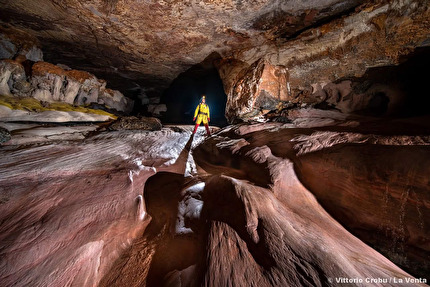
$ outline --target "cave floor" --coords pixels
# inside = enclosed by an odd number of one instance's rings
[[[50,286],[254,286],[335,286],[343,280],[356,279],[356,285],[371,283],[387,286],[410,286],[410,282],[421,284],[429,269],[429,205],[430,143],[428,119],[413,120],[385,121],[339,121],[317,126],[314,121],[297,125],[274,123],[241,124],[213,130],[212,137],[205,137],[203,127],[193,138],[191,126],[167,126],[159,131],[96,131],[96,126],[62,127],[42,127],[35,125],[14,125],[11,141],[1,146],[0,183],[0,282],[5,286],[43,285]]]

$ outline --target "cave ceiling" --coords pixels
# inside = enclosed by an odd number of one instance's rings
[[[278,0],[246,0],[158,1],[138,0],[134,1],[116,0],[47,0],[33,1],[19,0],[9,1],[1,0],[0,16],[2,32],[19,31],[30,35],[36,39],[44,54],[44,60],[56,64],[61,63],[76,69],[85,70],[107,80],[111,86],[125,92],[135,89],[162,91],[182,72],[214,53],[226,58],[236,58],[249,64],[263,57],[277,64],[301,67],[291,72],[298,79],[311,68],[318,71],[318,65],[339,65],[339,47],[349,46],[346,53],[360,53],[360,43],[352,43],[357,35],[371,31],[388,33],[387,14],[392,10],[397,13],[402,9],[411,15],[428,18],[428,6],[422,1],[401,1],[396,5],[381,1],[337,0],[284,1]],[[394,63],[392,55],[388,56],[385,46],[372,40],[378,55],[364,55],[360,63],[362,73],[368,65]],[[397,50],[419,46],[428,36],[428,32],[419,27],[415,38],[402,40],[405,44]],[[340,77],[352,72],[349,67],[332,72],[332,76]],[[304,86],[304,81],[296,81],[296,86]],[[316,71],[314,82],[321,81]],[[412,28],[403,31],[410,34]],[[411,22],[407,16],[405,20]],[[368,46],[365,40],[363,45]]]

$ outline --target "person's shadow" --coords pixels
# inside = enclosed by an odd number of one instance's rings
[[[193,140],[194,138],[194,134],[191,134],[186,144],[173,165],[174,166],[178,173],[185,175],[187,164],[187,163],[191,149]]]

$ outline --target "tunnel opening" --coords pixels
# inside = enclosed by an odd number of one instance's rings
[[[225,112],[227,97],[224,90],[222,81],[214,65],[214,61],[221,58],[218,53],[213,53],[200,63],[193,66],[186,71],[180,74],[164,92],[160,101],[166,105],[167,111],[163,113],[160,118],[164,124],[193,124],[194,113],[202,95],[206,95],[206,102],[210,109],[210,125],[221,127],[228,125],[225,116]]]
[[[417,48],[410,54],[400,59],[401,64],[394,66],[385,66],[372,68],[367,71],[364,76],[360,79],[355,91],[356,94],[363,94],[369,97],[368,105],[362,110],[357,113],[372,116],[386,116],[396,118],[404,118],[430,115],[428,107],[430,103],[430,99],[427,95],[427,71],[430,64],[430,46]]]

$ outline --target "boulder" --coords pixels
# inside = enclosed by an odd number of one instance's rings
[[[43,53],[39,47],[39,42],[35,37],[28,34],[23,31],[8,27],[8,29],[0,28],[0,59],[13,59],[18,56],[22,56],[31,61],[35,62],[39,61],[43,61]]]
[[[161,115],[162,112],[166,112],[167,110],[167,108],[165,104],[152,104],[148,105],[148,112],[153,115],[156,116],[157,116]]]
[[[26,57],[26,59],[34,62],[43,61],[43,53],[41,49],[36,46],[32,46],[29,48],[22,49],[17,53],[20,55],[22,55]]]
[[[99,104],[103,104],[110,108],[112,108],[126,113],[130,113],[133,109],[134,101],[128,98],[124,97],[122,93],[118,91],[109,89],[106,89],[100,93],[98,97],[98,102]]]
[[[11,59],[17,52],[17,48],[15,44],[7,37],[3,34],[0,34],[0,59]]]
[[[109,126],[110,131],[111,130],[150,130],[152,131],[161,130],[162,126],[162,125],[159,119],[151,117],[138,117],[132,116],[130,117],[122,117],[120,118]]]

